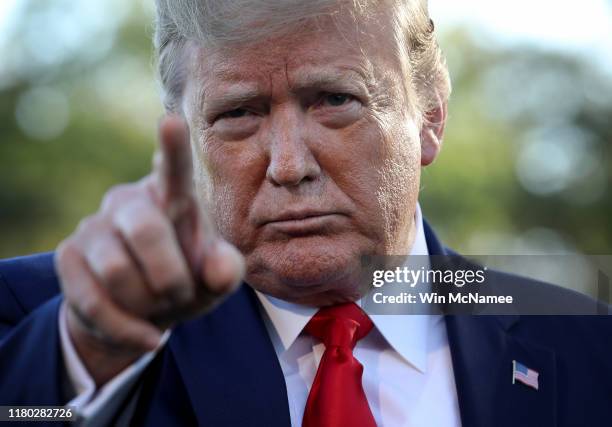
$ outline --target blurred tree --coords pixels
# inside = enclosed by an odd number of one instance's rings
[[[437,163],[424,172],[421,201],[427,216],[439,228],[446,242],[464,253],[531,253],[576,252],[608,254],[612,246],[612,200],[611,196],[612,138],[612,76],[594,68],[589,58],[565,56],[561,54],[536,50],[529,46],[506,49],[477,43],[461,31],[454,31],[445,38],[454,87],[444,148]]]
[[[0,71],[0,258],[53,249],[62,238],[72,231],[80,219],[96,210],[102,196],[111,185],[140,178],[149,170],[157,119],[162,114],[154,83],[150,41],[151,13],[137,4],[132,7],[106,5],[115,13],[104,22],[96,22],[104,14],[93,5],[86,7],[78,2],[39,0],[24,8],[10,40],[4,48],[6,60]],[[79,26],[63,39],[57,33],[66,22]]]
[[[444,241],[463,253],[583,251],[589,253],[610,253],[612,246],[611,150],[612,77],[594,68],[588,59],[535,50],[528,46],[502,49],[498,46],[486,46],[459,30],[448,33],[443,41],[455,84],[444,148],[437,163],[423,172],[421,200],[425,214],[439,231]],[[103,193],[112,185],[137,179],[148,172],[155,141],[156,121],[162,113],[154,82],[151,55],[151,9],[143,8],[143,4],[110,0],[101,11],[91,2],[37,0],[25,8],[3,53],[4,62],[0,71],[0,258],[53,249],[64,236],[71,232],[82,217],[96,210]]]

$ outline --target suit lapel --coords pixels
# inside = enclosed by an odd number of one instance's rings
[[[556,425],[556,397],[555,356],[553,351],[531,343],[527,343],[515,338],[506,329],[518,320],[518,316],[446,316],[446,323],[463,426],[477,427],[496,426],[551,427]],[[512,365],[513,359],[539,373],[539,389],[536,390],[518,382],[512,383],[513,370]]]
[[[206,426],[290,426],[290,419],[285,382],[278,360],[260,315],[254,293],[245,284],[241,289],[210,314],[183,325],[174,331],[169,344],[176,361],[199,424]]]
[[[533,343],[526,342],[513,336],[512,330],[520,321],[520,315],[495,316],[467,315],[445,317],[462,422],[464,427],[484,427],[493,426],[552,427],[556,425],[556,359],[553,351]],[[512,383],[513,369],[513,359],[539,373],[539,389],[535,390],[519,382]],[[424,221],[426,238],[430,255],[451,255],[442,245],[429,225]]]

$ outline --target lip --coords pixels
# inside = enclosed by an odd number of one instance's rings
[[[263,226],[271,228],[275,231],[290,235],[304,235],[318,233],[330,228],[342,217],[342,214],[334,212],[295,211],[293,212],[286,212],[276,216],[272,219],[264,222]]]
[[[264,221],[264,225],[270,223],[305,220],[312,218],[323,217],[338,214],[335,212],[311,210],[306,209],[302,210],[290,210],[286,211],[274,216],[274,217]]]

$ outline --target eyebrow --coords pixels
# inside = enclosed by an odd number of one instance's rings
[[[206,88],[206,84],[202,89],[200,93],[200,102],[201,111],[209,111],[219,113],[235,106],[243,104],[263,97],[260,91],[255,83],[241,82],[229,85],[221,91],[214,89],[207,97]]]
[[[361,70],[345,67],[330,69],[316,70],[298,70],[291,76],[290,91],[296,93],[314,89],[333,91],[356,91],[369,98],[373,78],[371,74]],[[262,94],[260,84],[255,80],[240,79],[239,75],[226,75],[221,78],[219,84],[211,90],[210,85],[204,85],[199,95],[199,104],[202,111],[208,114],[217,114],[250,102],[267,98],[267,94]],[[222,91],[217,87],[223,86]]]
[[[344,88],[356,90],[360,90],[366,94],[371,83],[371,77],[362,72],[356,70],[352,68],[345,67],[339,68],[311,71],[312,70],[298,71],[292,76],[291,91],[296,92],[313,88],[318,88],[336,90]]]

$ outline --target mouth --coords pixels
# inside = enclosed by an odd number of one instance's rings
[[[277,216],[271,220],[264,222],[263,226],[277,232],[295,237],[316,234],[323,234],[328,233],[334,229],[345,216],[335,212],[313,212],[303,211],[301,212],[288,212]]]

